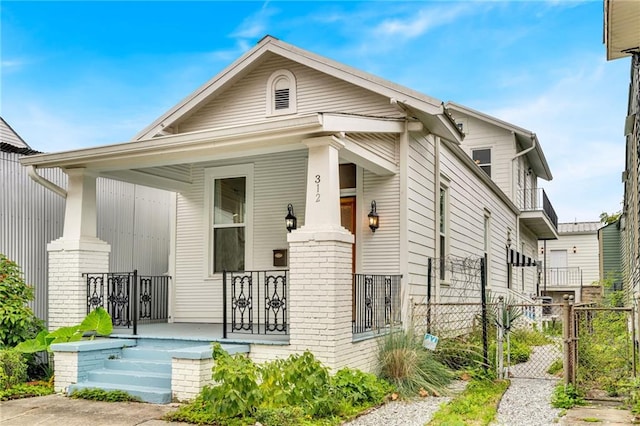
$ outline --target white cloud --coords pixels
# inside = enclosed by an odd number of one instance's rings
[[[239,26],[232,32],[231,37],[244,39],[247,38],[254,38],[261,37],[265,35],[269,26],[269,22],[271,17],[277,14],[277,10],[269,7],[268,8],[269,2],[265,2],[262,6],[259,11],[245,18]]]
[[[470,8],[468,4],[462,3],[453,5],[449,4],[437,7],[427,7],[419,10],[411,9],[407,12],[405,17],[386,19],[374,28],[374,34],[385,37],[398,37],[406,39],[412,39],[423,35],[435,27],[447,25],[472,11],[477,11],[477,8]]]

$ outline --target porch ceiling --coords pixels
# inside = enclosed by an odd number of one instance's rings
[[[520,217],[520,222],[532,231],[536,235],[539,240],[554,240],[559,238],[556,228],[549,219],[544,211],[540,210],[536,210],[534,211],[522,211]]]
[[[377,174],[394,174],[398,168],[392,158],[386,158],[350,140],[347,134],[362,132],[385,134],[402,133],[407,125],[405,120],[380,117],[369,117],[335,113],[319,113],[290,118],[274,120],[253,124],[156,137],[145,140],[63,152],[21,157],[21,164],[38,168],[60,167],[65,168],[85,168],[101,176],[158,188],[180,191],[187,190],[191,184],[191,175],[175,168],[180,165],[306,149],[301,141],[308,138],[329,135],[335,135],[345,142],[345,147],[341,152],[341,157],[357,164]],[[416,131],[422,128],[421,123],[409,123],[408,130]]]

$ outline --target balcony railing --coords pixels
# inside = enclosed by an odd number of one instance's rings
[[[571,286],[578,287],[582,286],[582,270],[578,267],[552,267],[547,269],[545,274],[546,280],[542,282],[547,288],[552,287],[556,287]]]
[[[138,323],[166,322],[168,318],[168,312],[169,276],[149,276],[139,275],[136,270],[132,272],[114,273],[90,273],[84,274],[87,286],[87,313],[99,307],[105,308],[110,315],[114,327],[122,327],[133,328],[133,335],[137,334],[137,327]]]
[[[543,211],[556,229],[558,225],[558,220],[557,215],[547,195],[543,188],[531,188],[533,189],[522,190],[520,191],[519,204],[519,208],[523,211]]]
[[[353,290],[353,333],[356,334],[375,331],[379,331],[384,328],[399,324],[401,323],[400,308],[401,308],[400,293],[401,275],[376,275],[354,274]]]
[[[223,337],[227,338],[229,333],[243,333],[273,335],[287,335],[289,331],[287,306],[288,292],[288,270],[276,270],[274,271],[259,271],[223,272]]]

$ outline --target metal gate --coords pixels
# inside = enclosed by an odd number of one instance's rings
[[[616,396],[622,389],[620,384],[631,378],[636,377],[637,371],[637,350],[634,343],[635,327],[635,314],[633,308],[613,307],[600,307],[593,305],[576,305],[571,307],[573,320],[570,331],[571,351],[569,359],[569,381],[575,384],[577,388],[585,392],[588,398],[598,398],[604,396]]]
[[[562,304],[524,303],[505,303],[501,300],[497,306],[498,310],[496,321],[498,326],[496,355],[498,375],[504,378],[517,378],[558,379],[562,370],[563,360],[562,329]]]

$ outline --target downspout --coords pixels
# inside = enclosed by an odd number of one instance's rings
[[[29,177],[36,182],[41,185],[60,196],[66,199],[67,195],[67,191],[52,182],[37,174],[36,169],[33,165],[28,165],[27,168]]]

